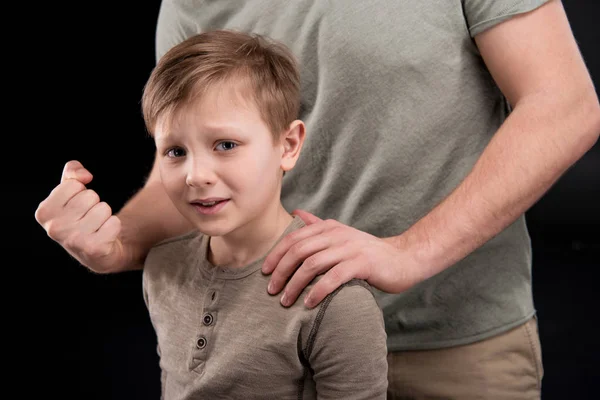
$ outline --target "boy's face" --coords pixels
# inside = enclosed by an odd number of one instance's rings
[[[155,134],[160,173],[165,190],[177,209],[202,232],[211,236],[224,236],[244,227],[261,226],[261,218],[272,216],[268,211],[280,206],[281,169],[284,146],[279,140],[274,140],[272,133],[262,119],[253,102],[245,100],[234,86],[218,85],[209,90],[197,101],[181,109],[175,116],[168,133],[162,129],[159,121]]]

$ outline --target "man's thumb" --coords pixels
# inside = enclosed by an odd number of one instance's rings
[[[85,185],[89,183],[93,179],[93,175],[86,169],[83,166],[79,161],[75,160],[71,160],[65,164],[61,178],[61,183],[68,179],[75,179],[79,181]]]

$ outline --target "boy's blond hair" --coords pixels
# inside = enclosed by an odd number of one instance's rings
[[[298,117],[300,102],[300,81],[298,68],[294,56],[284,45],[257,34],[249,34],[228,30],[215,30],[192,36],[169,50],[159,61],[153,70],[144,88],[142,99],[142,111],[147,131],[153,136],[158,120],[163,118],[169,125],[178,110],[196,100],[208,89],[216,84],[229,83],[240,84],[244,91],[244,96],[248,94],[275,138]]]

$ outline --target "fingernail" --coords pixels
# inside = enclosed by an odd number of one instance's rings
[[[310,294],[309,294],[305,297],[304,302],[304,303],[307,308],[313,308],[314,306]]]
[[[287,306],[288,305],[287,302],[287,295],[284,291],[284,294],[282,296],[280,301],[283,306]]]
[[[273,291],[273,283],[271,282],[269,282],[268,287],[267,289],[270,294],[274,294],[272,293]]]

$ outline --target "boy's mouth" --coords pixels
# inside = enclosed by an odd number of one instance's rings
[[[204,214],[213,214],[219,211],[228,203],[229,199],[211,198],[207,199],[195,200],[190,203],[199,213]]]
[[[221,201],[213,201],[211,202],[207,202],[195,203],[198,204],[202,206],[208,207],[213,206],[219,202]]]

